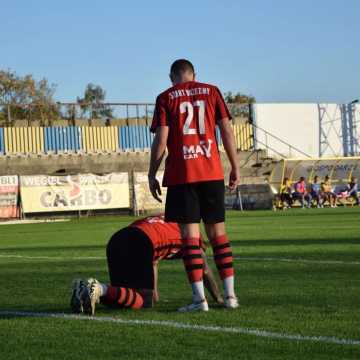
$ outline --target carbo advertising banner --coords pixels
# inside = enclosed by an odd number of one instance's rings
[[[31,176],[20,176],[20,188],[23,211],[25,213],[88,210],[104,209],[127,208],[130,206],[128,173],[112,173],[105,175],[85,174],[61,176],[47,176],[43,175]]]

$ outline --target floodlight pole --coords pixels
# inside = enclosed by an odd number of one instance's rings
[[[358,98],[348,103],[338,104],[337,105],[338,110],[333,113],[329,113],[327,109],[327,104],[318,104],[319,120],[319,158],[331,152],[333,156],[352,156],[360,154],[360,111],[357,110],[355,105],[360,101]],[[339,147],[333,144],[330,134],[337,136],[339,141]],[[339,116],[334,114],[341,114]]]
[[[343,136],[344,156],[353,156],[357,155],[360,151],[359,142],[357,131],[357,127],[356,110],[355,104],[359,103],[359,99],[355,99],[349,103],[342,106],[342,120]]]

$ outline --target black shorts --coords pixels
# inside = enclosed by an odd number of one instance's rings
[[[154,289],[153,260],[154,253],[153,244],[145,233],[136,227],[126,227],[113,235],[108,243],[106,251],[111,286],[125,287],[135,289]]]
[[[165,220],[168,222],[176,222],[181,224],[194,223],[200,223],[201,218],[205,224],[211,224],[220,223],[225,221],[225,188],[223,180],[216,180],[179,185],[169,186],[167,192],[165,211]]]

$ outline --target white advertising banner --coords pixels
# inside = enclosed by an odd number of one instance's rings
[[[65,211],[88,210],[105,209],[126,208],[130,207],[128,173],[112,173],[104,175],[86,174],[60,176],[48,176],[44,175],[30,176],[20,176],[20,188],[23,210],[24,213]]]
[[[12,175],[10,176],[0,176],[0,218],[15,218],[19,217],[18,196],[19,189],[18,176],[16,175]]]
[[[164,210],[167,190],[167,188],[161,187],[162,194],[162,204],[153,198],[150,192],[148,182],[148,178],[147,173],[143,172],[134,172],[134,209],[136,213],[143,212],[143,211],[159,209],[160,210]],[[163,171],[157,173],[157,178],[161,186],[163,178]]]

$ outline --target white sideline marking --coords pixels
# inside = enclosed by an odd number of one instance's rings
[[[231,333],[248,335],[252,335],[260,337],[279,339],[287,340],[304,341],[320,342],[344,345],[360,345],[360,340],[354,339],[346,339],[334,337],[322,336],[309,336],[297,334],[290,334],[280,333],[257,329],[253,329],[238,327],[225,327],[209,325],[198,325],[171,321],[149,320],[127,320],[119,318],[105,317],[93,317],[59,313],[34,312],[12,311],[0,311],[0,316],[4,316],[44,318],[53,318],[81,320],[116,323],[121,324],[154,326],[167,327],[179,329],[185,329],[197,331]]]
[[[277,262],[275,261],[284,262],[297,262],[301,263],[322,264],[327,264],[331,265],[332,264],[336,265],[337,264],[356,265],[360,265],[360,261],[352,261],[330,260],[320,260],[298,259],[287,258],[267,257],[234,257],[235,260],[254,261],[262,261]]]
[[[85,257],[68,257],[48,256],[31,256],[12,254],[0,254],[0,258],[13,258],[26,259],[43,260],[41,259],[48,260],[61,260],[59,261],[68,260],[103,260],[107,258],[105,257],[95,257],[97,256],[91,257],[93,256]]]
[[[330,260],[314,260],[300,259],[282,258],[270,257],[272,258],[264,257],[234,257],[234,260],[241,261],[253,261],[258,262],[262,261],[269,262],[288,262],[299,263],[320,264],[337,265],[341,264],[346,265],[360,265],[360,261],[352,261]],[[57,260],[61,261],[80,260],[105,260],[107,257],[95,256],[69,257],[51,256],[33,256],[13,254],[0,254],[0,258],[13,258],[35,260]]]
[[[12,225],[25,224],[42,223],[46,223],[63,222],[67,222],[71,220],[69,219],[32,219],[34,220],[28,219],[29,220],[25,219],[21,220],[12,220],[4,221],[0,222],[0,225]]]

